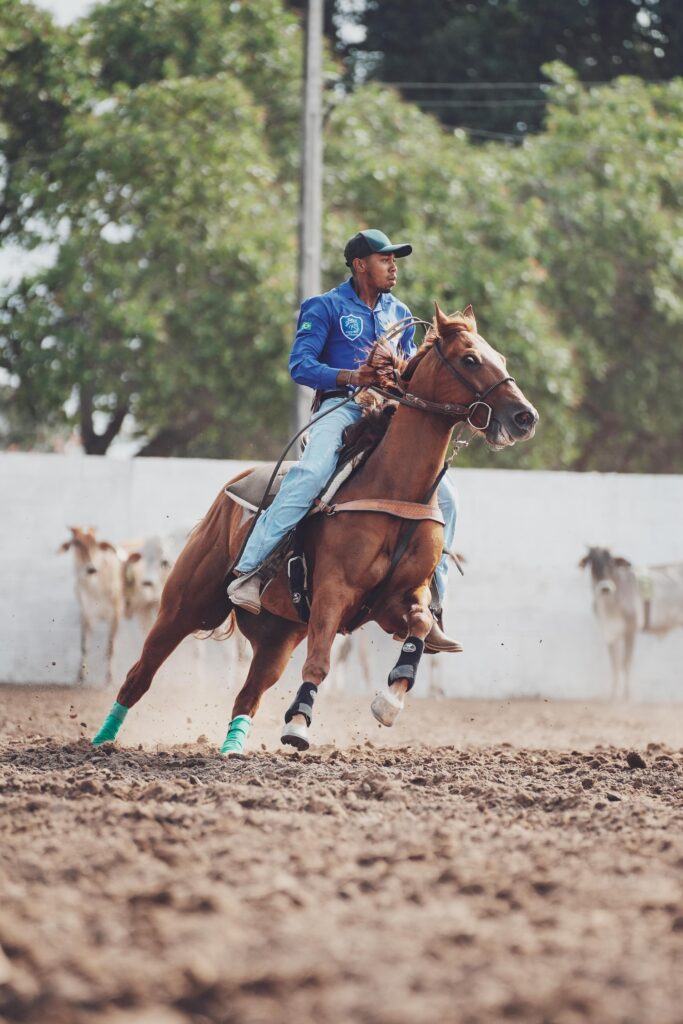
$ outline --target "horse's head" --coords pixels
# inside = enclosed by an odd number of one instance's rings
[[[403,374],[403,380],[410,380],[419,367],[419,373],[410,389],[433,401],[468,406],[470,410],[468,423],[472,429],[482,434],[491,448],[498,449],[532,438],[539,416],[507,371],[505,357],[496,351],[478,332],[472,306],[447,317],[435,303],[435,317],[420,352],[408,363]]]

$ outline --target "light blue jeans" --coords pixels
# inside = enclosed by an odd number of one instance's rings
[[[237,567],[243,573],[251,572],[259,566],[288,532],[302,520],[331,476],[335,468],[344,430],[361,418],[362,410],[354,401],[341,406],[343,399],[336,397],[324,401],[310,428],[308,443],[300,459],[287,473],[273,504],[259,517]],[[444,547],[450,549],[453,543],[457,513],[457,495],[453,485],[446,475],[440,483],[437,495],[439,506],[445,519]],[[449,566],[448,557],[444,553],[436,569],[435,580],[440,600],[445,597]],[[336,406],[340,407],[316,422],[319,416]]]

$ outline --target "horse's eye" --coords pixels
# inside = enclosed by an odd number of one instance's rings
[[[478,360],[475,356],[468,354],[463,357],[462,361],[465,366],[470,367],[475,367],[480,365]]]

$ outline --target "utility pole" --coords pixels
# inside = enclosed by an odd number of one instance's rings
[[[321,291],[321,285],[322,175],[323,152],[322,135],[322,76],[323,0],[308,0],[302,129],[300,192],[298,295],[299,303]],[[299,430],[310,418],[311,390],[294,384],[293,420],[294,430]]]

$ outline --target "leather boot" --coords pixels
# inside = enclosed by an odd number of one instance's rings
[[[263,581],[258,572],[252,572],[238,577],[230,583],[227,589],[227,593],[232,604],[257,615],[261,612],[261,602],[260,597]]]
[[[461,652],[463,648],[460,643],[448,637],[443,630],[442,611],[432,609],[433,622],[431,630],[425,639],[425,646],[424,650],[426,654],[449,653]]]

